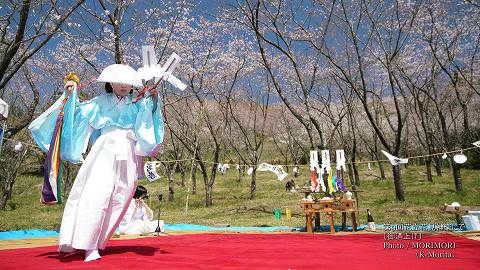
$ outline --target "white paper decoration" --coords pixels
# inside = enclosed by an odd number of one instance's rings
[[[458,164],[462,164],[466,162],[467,161],[467,157],[462,153],[458,154],[456,154],[453,158],[456,163]]]

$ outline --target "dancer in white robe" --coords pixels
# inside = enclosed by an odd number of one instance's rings
[[[68,81],[65,86],[66,91],[59,100],[64,100],[65,94],[70,96],[64,107],[64,118],[61,136],[61,158],[75,163],[83,163],[72,187],[64,209],[59,239],[59,252],[69,252],[79,249],[86,251],[86,262],[100,258],[98,251],[103,249],[124,215],[134,194],[138,178],[137,167],[143,156],[154,156],[163,140],[163,120],[161,112],[161,104],[154,89],[144,98],[135,103],[132,102],[132,86],[141,86],[135,70],[129,66],[116,64],[106,68],[97,80],[105,83],[107,93],[86,102],[79,102],[75,81]],[[45,152],[48,150],[55,122],[61,103],[57,101],[54,105],[32,122],[29,129],[36,142]],[[86,151],[89,140],[93,145],[85,160],[82,154]]]
[[[137,186],[135,193],[133,197],[127,210],[125,215],[120,223],[118,230],[118,234],[144,234],[151,233],[156,231],[159,226],[160,232],[164,232],[164,220],[154,220],[153,212],[150,208],[145,201],[148,197],[148,192],[146,188],[142,186]]]

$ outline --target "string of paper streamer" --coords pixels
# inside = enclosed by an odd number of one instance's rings
[[[257,166],[257,171],[269,171],[274,173],[279,181],[283,181],[288,175],[288,173],[286,173],[281,165],[273,165],[266,163],[262,163]],[[144,165],[144,173],[146,178],[150,181],[154,181],[160,178],[160,177],[156,169],[162,161],[147,161]],[[226,170],[230,168],[230,164],[225,164],[219,163],[217,165],[217,169],[220,173],[225,174]],[[247,174],[250,175],[253,173],[253,167],[251,167],[247,170]],[[191,159],[185,159],[188,160],[193,160]]]
[[[217,166],[218,173],[219,172],[223,174],[227,173],[226,172],[230,167],[230,165],[229,164],[225,164],[219,163]]]
[[[387,157],[391,164],[392,165],[407,164],[408,162],[408,158],[399,158],[395,156],[394,156],[387,152],[383,150],[380,151]]]
[[[447,154],[455,153],[459,153],[461,156],[463,152],[471,150],[480,148],[480,141],[473,142],[474,147],[470,147],[466,148],[449,151],[444,151],[436,153],[423,155],[413,156],[405,158],[399,158],[389,154],[388,152],[384,152],[390,155],[392,159],[386,158],[388,159],[374,160],[361,161],[351,162],[345,162],[345,160],[341,161],[341,165],[346,171],[346,165],[353,164],[363,164],[383,162],[389,162],[393,165],[403,164],[401,162],[410,160],[411,159],[415,159],[428,157],[441,156],[445,159]],[[290,167],[310,167],[313,165],[310,163],[309,165],[295,164],[278,164],[275,166]],[[239,167],[244,167],[251,168],[257,166],[252,164],[229,164],[232,165],[237,166],[237,171]],[[218,164],[214,162],[204,161],[204,163],[211,164]],[[318,161],[318,155],[317,158]],[[392,162],[393,159],[393,164]]]
[[[345,166],[349,164],[364,164],[380,162],[385,162],[387,161],[394,165],[402,164],[402,161],[408,162],[409,159],[414,159],[428,157],[437,156],[441,155],[443,159],[447,159],[447,154],[454,153],[460,153],[460,155],[464,155],[462,152],[474,149],[480,148],[480,141],[475,141],[477,142],[471,143],[476,147],[472,147],[449,151],[441,152],[432,154],[416,156],[405,158],[399,158],[392,155],[382,150],[384,152],[388,154],[391,158],[384,160],[374,160],[353,162],[342,162],[340,166],[343,166],[346,171]],[[37,145],[31,144],[23,141],[10,139],[8,138],[3,138],[3,140],[8,141],[19,143],[25,146],[28,146],[43,153]],[[235,165],[238,171],[240,167],[253,167],[256,165],[246,164],[226,164],[204,161],[204,163],[210,164]],[[197,159],[191,158],[186,159],[172,160],[153,161],[151,162],[164,163],[169,163],[183,161],[191,161]],[[310,167],[313,165],[291,164],[280,164],[274,166],[291,167]],[[0,133],[6,129],[0,129]]]
[[[327,190],[324,182],[317,179],[323,179],[323,171],[327,170],[330,171],[330,159],[328,150],[323,150],[325,161],[321,166],[318,159],[318,151],[310,151],[310,165],[287,164],[277,165],[273,165],[266,163],[262,163],[257,166],[262,167],[267,171],[273,171],[277,176],[278,180],[282,181],[288,174],[283,169],[283,167],[310,167],[311,175],[311,185],[312,191],[318,192],[321,188],[322,192]],[[466,159],[463,154],[464,151],[480,148],[480,140],[473,143],[474,147],[472,147],[456,150],[406,158],[399,158],[392,155],[387,152],[383,151],[389,160],[382,160],[355,162],[355,164],[367,163],[374,162],[389,161],[392,165],[396,165],[408,162],[408,159],[422,158],[424,157],[441,155],[445,159],[447,154],[452,153],[461,153],[454,156],[455,163],[464,163]],[[144,171],[145,175],[149,181],[155,181],[161,177],[155,169],[162,163],[169,163],[185,161],[195,161],[195,158],[187,158],[187,159],[152,161],[145,162],[144,167]],[[236,166],[238,171],[242,167],[249,167],[247,174],[251,175],[254,165],[245,164],[226,164],[204,161],[204,163],[211,164],[217,164],[217,169],[221,172],[225,173],[228,168],[232,165]],[[336,150],[336,169],[342,173],[346,171],[346,165],[351,163],[346,163],[345,155],[343,150]],[[0,151],[3,140],[14,142],[14,151],[20,151],[25,145],[40,152],[42,152],[36,145],[12,139],[4,138],[0,141]],[[336,187],[342,190],[346,190],[343,181],[338,181],[344,179],[337,174],[335,177],[335,186],[332,182],[332,187]],[[3,107],[3,109],[0,103],[0,113],[6,120],[4,112],[8,112],[8,105]],[[0,127],[0,137],[6,129]],[[315,172],[314,176],[311,172]]]
[[[276,174],[277,178],[279,181],[283,181],[288,175],[289,174],[285,172],[282,166],[283,165],[273,165],[266,163],[262,163],[257,166],[257,170],[260,171],[269,171],[275,174]],[[253,173],[253,167],[251,167],[247,170],[247,174],[250,175]]]
[[[463,153],[463,151],[474,149],[478,147],[480,147],[480,141],[476,141],[478,142],[471,143],[476,147],[472,147],[464,149],[447,152],[443,152],[442,159],[446,159],[448,157],[447,153],[452,153],[461,152],[453,156],[453,159],[455,163],[462,164],[466,162],[467,161],[467,157]],[[441,154],[441,153],[434,154],[430,155],[417,156],[408,158],[401,158],[394,156],[387,152],[383,150],[380,151],[387,157],[387,158],[390,163],[394,166],[402,164],[407,164],[409,159],[410,159],[433,156]],[[371,170],[370,165],[368,162],[369,170]]]

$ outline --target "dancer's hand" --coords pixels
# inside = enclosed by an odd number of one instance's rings
[[[135,98],[133,98],[132,102],[134,103],[138,101],[144,97],[145,96],[151,96],[154,98],[156,98],[158,93],[158,90],[155,88],[150,86],[146,86],[146,87],[140,90],[138,94]],[[148,93],[148,95],[145,94]]]
[[[73,90],[76,86],[77,88],[77,83],[74,81],[69,80],[69,81],[66,82],[64,87],[66,91],[70,94]]]
[[[148,90],[147,90],[150,94],[151,95],[157,96],[156,95],[158,94],[158,90],[157,89],[152,87],[153,88],[148,88]]]

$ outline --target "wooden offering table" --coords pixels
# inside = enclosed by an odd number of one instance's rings
[[[357,226],[356,217],[357,207],[356,200],[352,199],[341,199],[337,201],[333,200],[327,200],[311,201],[303,200],[300,205],[304,212],[306,217],[306,228],[307,232],[313,232],[313,226],[314,216],[316,216],[318,221],[316,225],[319,226],[319,221],[321,212],[328,217],[330,225],[330,232],[335,232],[334,223],[334,217],[335,213],[342,213],[342,230],[344,230],[346,226],[346,221],[347,213],[350,213],[352,221],[352,226],[354,231],[357,231]]]
[[[453,206],[445,204],[444,203],[443,210],[444,211],[448,213],[454,214],[456,219],[457,224],[460,225],[463,223],[461,216],[464,215],[468,214],[468,211],[480,211],[480,206]]]

